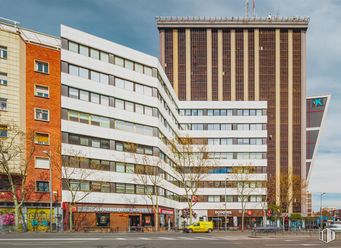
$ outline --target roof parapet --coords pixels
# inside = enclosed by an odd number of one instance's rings
[[[309,17],[283,17],[273,16],[269,15],[268,17],[213,17],[191,16],[182,17],[172,16],[158,16],[155,18],[157,23],[158,28],[175,27],[276,27],[307,28],[309,23],[310,19]]]

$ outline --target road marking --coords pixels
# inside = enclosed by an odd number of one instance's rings
[[[116,240],[127,240],[127,238],[116,238]]]
[[[168,237],[158,237],[159,239],[164,240],[176,240],[176,239]]]
[[[1,238],[0,241],[91,241],[100,240],[100,238]]]
[[[219,239],[212,237],[196,237],[194,238],[205,240],[219,240]]]
[[[313,246],[322,245],[320,244],[316,244],[312,243],[314,244],[301,244],[299,245],[306,246]]]
[[[153,240],[150,238],[144,237],[140,237],[137,239],[144,240]]]
[[[186,237],[177,237],[177,238],[185,240],[196,240],[194,238]]]

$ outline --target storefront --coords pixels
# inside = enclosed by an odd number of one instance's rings
[[[240,210],[225,210],[212,210],[208,210],[208,219],[209,221],[213,221],[215,230],[216,229],[225,229],[225,217],[226,219],[226,227],[229,228],[241,228],[242,220],[242,211]],[[262,213],[263,214],[262,210],[245,210],[244,217],[244,225],[246,229],[250,229],[251,228],[255,225],[259,226],[262,225],[263,217]]]
[[[74,227],[76,231],[81,231],[89,229],[99,229],[110,232],[135,231],[149,231],[153,229],[155,224],[155,216],[153,210],[150,206],[137,206],[115,205],[107,205],[103,206],[93,205],[79,205],[73,209],[73,217]],[[161,228],[165,229],[174,222],[174,210],[161,207],[159,209],[159,224]],[[65,211],[64,225],[68,226],[68,213]]]

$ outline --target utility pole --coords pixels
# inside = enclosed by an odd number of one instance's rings
[[[224,212],[225,216],[225,225],[224,229],[226,233],[227,229],[227,176],[225,179],[225,214]]]
[[[320,195],[320,228],[322,231],[323,225],[322,226],[323,222],[322,224],[323,221],[322,206],[323,196],[323,195],[327,194],[324,192],[323,191]]]
[[[53,225],[52,209],[53,196],[52,185],[52,169],[51,152],[49,151],[43,151],[49,158],[50,165],[49,166],[49,182],[50,204],[50,230],[51,234],[53,230]]]

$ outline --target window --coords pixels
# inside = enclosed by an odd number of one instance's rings
[[[143,94],[143,85],[137,84],[135,84],[135,92],[140,93],[138,94]]]
[[[92,147],[96,148],[100,148],[100,139],[94,138],[92,140]]]
[[[6,111],[7,109],[7,99],[4,98],[0,98],[0,111]]]
[[[0,73],[0,85],[4,85],[7,86],[8,79],[7,78],[7,74],[5,73]]]
[[[49,182],[43,181],[37,181],[36,184],[36,191],[41,192],[49,192]]]
[[[116,172],[124,173],[125,171],[125,165],[126,164],[117,162],[116,165]]]
[[[80,100],[89,101],[89,92],[81,90],[79,92],[79,98]]]
[[[49,87],[40,85],[35,85],[35,96],[43,97],[44,98],[48,98],[49,96]]]
[[[90,57],[96,59],[100,60],[99,59],[99,51],[91,48],[90,51]]]
[[[35,168],[44,169],[49,169],[50,165],[50,160],[49,158],[37,157],[35,159]]]
[[[107,84],[109,83],[109,76],[105,74],[100,74],[100,83]]]
[[[74,76],[78,76],[79,74],[79,68],[78,67],[73,65],[69,65],[69,74]]]
[[[99,104],[100,102],[100,96],[98,94],[92,93],[91,94],[91,102]]]
[[[91,71],[90,74],[90,79],[97,82],[100,82],[100,73],[93,71]]]
[[[107,106],[109,106],[109,97],[101,95],[101,104]]]
[[[208,202],[220,202],[220,196],[213,195],[209,195],[208,198]]]
[[[35,142],[36,144],[45,145],[49,145],[49,134],[43,133],[35,133]]]
[[[126,164],[126,173],[134,173],[135,169],[135,168],[134,164]]]
[[[72,98],[78,99],[79,97],[78,89],[73,88],[69,88],[69,97]]]
[[[144,110],[145,108],[145,115],[152,116],[152,112],[153,114],[152,109],[153,108],[145,106]]]
[[[143,65],[136,63],[135,64],[135,71],[139,73],[143,73]]]
[[[125,102],[125,110],[132,112],[134,112],[134,103],[130,102]]]
[[[86,79],[89,79],[89,70],[81,67],[79,69],[79,76]]]
[[[115,107],[119,109],[124,110],[124,101],[119,99],[115,99]]]
[[[135,192],[135,188],[133,184],[126,184],[126,193],[130,194],[134,194]]]
[[[7,59],[7,47],[0,46],[0,58],[5,59]]]
[[[116,193],[125,193],[126,192],[125,187],[127,185],[120,183],[116,183]]]
[[[125,61],[125,68],[130,69],[128,70],[133,70],[134,66],[134,63],[132,61],[126,60]]]
[[[90,145],[90,141],[88,137],[82,137],[81,135],[80,140],[80,145],[89,146]]]
[[[129,81],[125,81],[125,86],[124,87],[126,90],[133,91],[134,85],[133,83]]]
[[[125,86],[123,85],[125,85],[124,80],[119,78],[115,78],[115,85],[116,87],[124,89]]]
[[[89,56],[89,51],[88,47],[81,45],[79,45],[79,52],[80,54],[85,56]]]
[[[100,53],[100,60],[104,62],[109,62],[109,55],[107,53],[101,52]]]
[[[119,57],[115,56],[115,60],[114,58],[115,62],[115,64],[119,66],[122,66],[123,68],[124,64],[124,59]]]
[[[150,76],[152,76],[152,69],[149,67],[144,66],[144,74]]]
[[[35,71],[47,74],[49,73],[49,67],[48,63],[39,61],[36,61],[35,64]]]
[[[144,86],[144,94],[148,96],[152,96],[152,88],[147,86]]]
[[[142,185],[136,185],[136,194],[144,194],[144,186]]]
[[[69,50],[73,52],[78,53],[78,44],[71,41],[69,41]]]
[[[49,110],[40,109],[36,108],[35,111],[35,119],[38,120],[45,121],[49,121]]]
[[[6,138],[8,135],[8,127],[4,125],[0,125],[0,138]]]
[[[143,105],[135,104],[135,112],[140,114],[144,114],[144,109]]]

